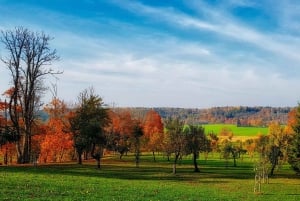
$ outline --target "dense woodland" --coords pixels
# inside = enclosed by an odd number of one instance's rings
[[[275,121],[281,124],[286,124],[288,117],[288,113],[294,108],[288,107],[253,107],[239,106],[237,107],[215,107],[206,109],[188,108],[170,108],[166,107],[148,108],[115,108],[115,110],[130,110],[133,115],[137,117],[144,117],[148,110],[152,109],[158,112],[163,119],[178,117],[182,120],[187,123],[198,124],[212,124],[217,123],[236,124],[239,126],[268,126],[271,122]]]

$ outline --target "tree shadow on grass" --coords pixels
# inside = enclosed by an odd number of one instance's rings
[[[178,165],[177,174],[172,174],[172,164],[161,164],[157,163],[151,164],[141,164],[139,168],[137,168],[132,164],[125,163],[109,164],[102,163],[102,169],[97,169],[94,164],[86,164],[82,165],[72,164],[57,164],[39,165],[38,167],[26,166],[2,167],[1,166],[0,171],[4,171],[8,173],[21,172],[35,174],[42,174],[46,177],[52,175],[67,175],[72,176],[93,177],[106,178],[130,180],[145,180],[178,181],[220,183],[220,178],[221,179],[247,179],[253,178],[253,173],[247,173],[248,169],[238,168],[212,167],[200,167],[200,173],[193,172],[193,167],[188,165]],[[221,182],[227,182],[223,180]],[[216,179],[215,181],[211,179]],[[207,179],[210,179],[208,182]]]
[[[200,173],[193,172],[193,166],[185,161],[181,164],[177,164],[177,174],[172,174],[172,162],[161,161],[159,162],[154,162],[144,161],[140,163],[140,167],[138,169],[132,160],[117,160],[108,158],[110,159],[102,160],[102,164],[101,169],[97,169],[94,161],[85,161],[83,165],[78,165],[73,163],[55,164],[41,164],[36,167],[30,166],[26,166],[0,167],[0,171],[5,171],[9,173],[18,172],[28,172],[33,174],[54,175],[65,175],[74,176],[91,177],[108,178],[130,180],[153,180],[186,181],[211,182],[209,183],[220,182],[226,182],[226,179],[238,179],[243,180],[254,179],[255,174],[251,163],[245,163],[237,167],[226,166],[226,162],[219,160],[211,160],[207,162],[202,161],[199,163]],[[295,175],[288,175],[276,175],[276,177],[295,178]]]

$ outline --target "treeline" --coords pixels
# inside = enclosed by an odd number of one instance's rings
[[[48,117],[41,121],[37,112],[42,108],[41,97],[46,90],[44,79],[48,76],[61,73],[46,67],[59,58],[49,46],[50,37],[42,33],[33,32],[21,27],[1,33],[0,39],[9,55],[2,60],[11,73],[11,86],[4,93],[4,101],[0,100],[0,154],[4,164],[16,163],[23,164],[42,162],[60,162],[77,159],[80,165],[84,159],[95,159],[99,168],[101,159],[107,151],[121,154],[120,158],[128,152],[134,153],[136,166],[140,163],[141,152],[152,152],[155,161],[155,153],[164,153],[168,159],[173,158],[174,174],[178,160],[185,155],[193,155],[194,167],[197,172],[197,159],[201,152],[206,155],[210,152],[219,152],[223,158],[236,161],[244,152],[253,155],[254,151],[260,154],[261,164],[272,164],[271,175],[280,161],[288,161],[296,172],[300,173],[300,107],[290,112],[290,108],[274,108],[224,107],[208,109],[152,108],[108,108],[99,95],[95,94],[93,88],[83,90],[77,97],[77,102],[73,105],[68,105],[57,97],[57,88],[53,86],[53,100],[43,107]],[[229,131],[222,139],[213,133],[205,135],[204,128],[197,124],[202,123],[235,123],[242,125],[269,125],[269,136],[259,136],[257,140],[249,140],[245,142],[236,142],[232,140],[232,135]],[[280,124],[286,124],[285,128]]]
[[[178,118],[188,124],[206,124],[221,123],[236,124],[239,126],[268,126],[272,122],[277,122],[281,124],[286,124],[288,117],[288,113],[294,108],[288,107],[254,107],[240,106],[236,107],[230,106],[225,107],[215,107],[206,109],[188,108],[177,108],[159,107],[151,108],[158,112],[163,119],[172,118]],[[130,110],[133,115],[140,118],[145,116],[145,115],[150,108],[136,107],[132,107],[130,108],[115,108],[115,110],[123,111]]]

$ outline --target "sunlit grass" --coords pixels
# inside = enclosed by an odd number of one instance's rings
[[[194,173],[192,164],[189,157],[184,158],[178,166],[178,174],[172,174],[172,164],[161,156],[157,156],[158,162],[152,162],[152,156],[144,154],[139,168],[135,167],[134,161],[132,156],[124,156],[124,160],[120,161],[117,157],[111,158],[104,158],[102,162],[102,168],[98,171],[94,162],[87,162],[83,165],[65,164],[39,165],[38,167],[26,166],[0,167],[0,200],[111,200],[211,200],[300,200],[300,194],[299,190],[300,184],[300,179],[290,170],[288,166],[284,166],[277,172],[275,177],[270,179],[270,184],[266,184],[262,186],[262,194],[257,195],[253,193],[254,181],[253,162],[246,157],[243,161],[239,161],[236,168],[231,167],[231,161],[226,165],[225,160],[219,160],[217,154],[206,161],[200,160],[201,173]]]

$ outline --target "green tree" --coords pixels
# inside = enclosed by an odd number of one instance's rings
[[[17,163],[29,163],[31,159],[31,150],[33,131],[33,126],[37,123],[36,120],[38,116],[37,112],[41,105],[41,97],[46,89],[44,85],[44,78],[48,75],[58,74],[48,67],[53,61],[58,60],[58,57],[56,51],[51,49],[49,43],[52,38],[42,33],[33,32],[22,27],[18,27],[13,30],[3,31],[1,33],[0,40],[8,54],[8,56],[1,59],[8,69],[9,69],[12,80],[11,81],[12,84],[10,93],[7,93],[9,100],[9,115],[14,131],[19,139],[16,143],[17,153]]]
[[[231,156],[233,158],[233,162],[234,162],[233,166],[235,167],[237,166],[236,161],[239,158],[240,154],[240,149],[229,139],[225,139],[223,142],[223,149],[222,147],[223,158],[225,158],[226,162],[226,166],[228,162]]]
[[[97,167],[100,168],[100,161],[102,157],[103,153],[104,146],[106,145],[106,138],[104,130],[109,121],[108,114],[108,109],[104,108],[104,105],[101,98],[95,94],[93,88],[90,88],[88,91],[87,89],[80,93],[78,98],[79,104],[74,114],[70,119],[70,123],[71,131],[73,135],[74,145],[77,153],[78,159],[78,163],[82,165],[82,155],[84,151],[90,152],[92,157],[97,161]]]
[[[291,166],[296,173],[299,174],[300,174],[300,105],[299,103],[295,113],[294,120],[295,120],[292,126],[294,132],[293,133],[291,137],[291,142],[288,149],[288,161]]]
[[[185,127],[184,131],[185,133],[186,140],[185,153],[188,154],[192,154],[193,156],[194,171],[196,172],[200,172],[197,161],[198,157],[199,159],[200,152],[205,152],[210,150],[210,143],[208,139],[205,134],[204,129],[202,126],[188,125],[190,126]]]
[[[173,152],[175,156],[173,164],[173,174],[176,174],[176,166],[181,155],[182,156],[183,155],[185,148],[186,144],[186,140],[185,135],[183,131],[183,127],[184,123],[177,118],[173,119],[169,118],[165,123],[166,131],[165,130],[167,139],[166,142],[168,143],[167,147],[169,147],[172,154]]]

